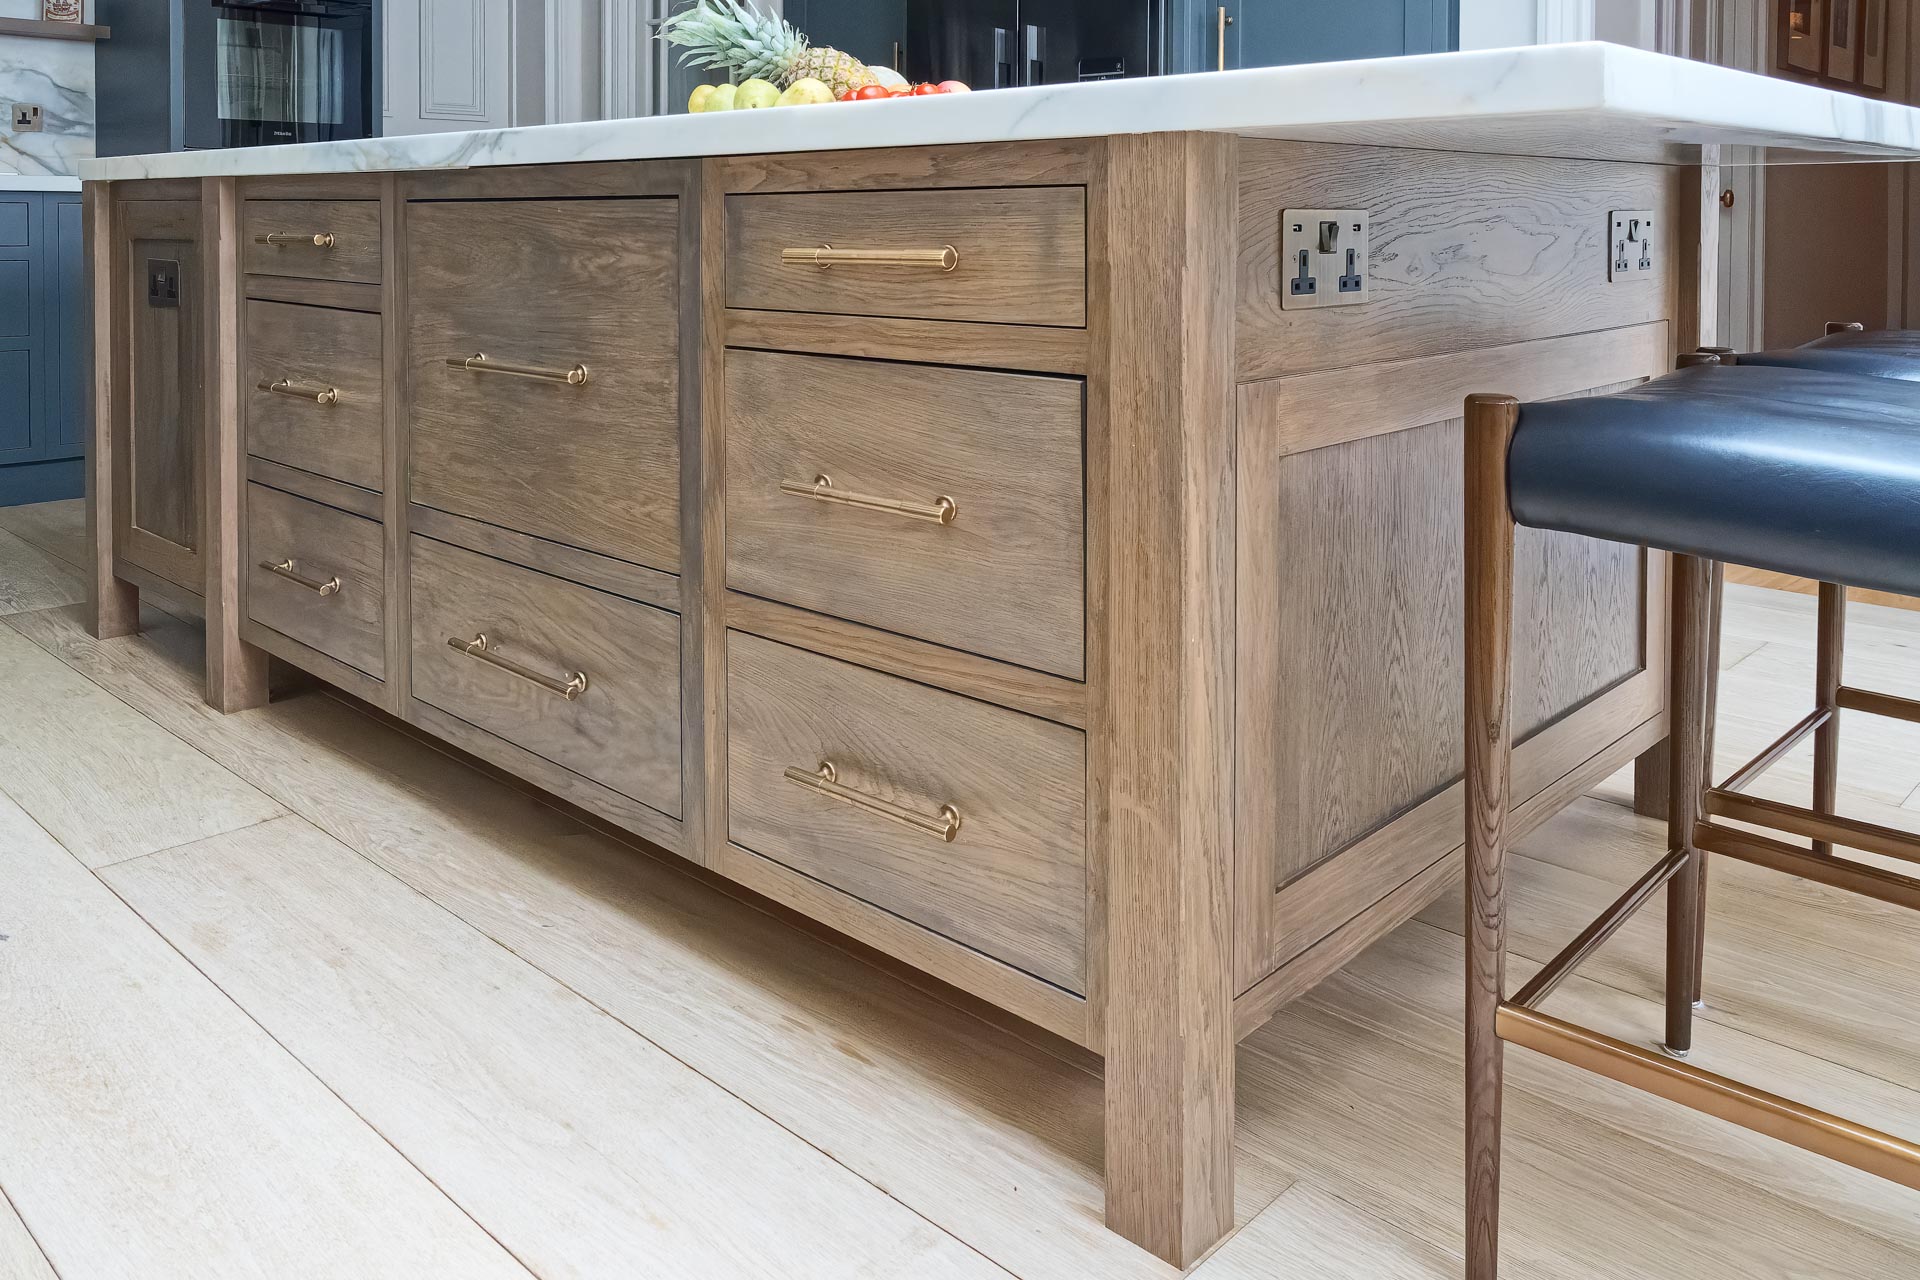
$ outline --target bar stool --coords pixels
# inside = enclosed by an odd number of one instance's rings
[[[1471,1280],[1493,1280],[1497,1270],[1503,1045],[1516,1043],[1920,1190],[1920,1146],[1699,1068],[1681,1059],[1691,1044],[1704,855],[1709,851],[1920,911],[1920,879],[1835,856],[1832,843],[1920,863],[1920,837],[1828,812],[1747,797],[1743,790],[1794,743],[1834,718],[1825,702],[1722,785],[1707,784],[1710,561],[1732,561],[1834,584],[1920,596],[1920,381],[1741,361],[1700,364],[1619,394],[1522,406],[1511,397],[1473,396],[1466,402],[1466,440],[1467,1273]],[[1510,645],[1514,532],[1519,524],[1673,551],[1669,852],[1517,992],[1507,996],[1504,877],[1511,803]],[[1663,887],[1667,890],[1666,1053],[1633,1045],[1540,1012],[1551,992]],[[1920,722],[1920,702],[1849,689],[1831,704]],[[1813,851],[1717,820],[1737,820],[1824,843]]]

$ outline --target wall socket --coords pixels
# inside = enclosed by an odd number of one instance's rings
[[[43,115],[41,105],[25,103],[14,103],[11,109],[10,117],[12,130],[17,133],[40,132],[43,128]]]
[[[1332,307],[1364,303],[1369,299],[1369,264],[1370,216],[1365,209],[1286,209],[1281,213],[1280,299],[1283,310]]]
[[[1665,241],[1657,232],[1653,210],[1615,210],[1610,213],[1608,280],[1615,283],[1639,279],[1653,278],[1658,275]]]

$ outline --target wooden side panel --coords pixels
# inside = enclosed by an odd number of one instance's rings
[[[85,183],[83,199],[85,224],[88,304],[91,315],[88,396],[89,437],[85,499],[89,554],[87,577],[91,633],[102,640],[128,634],[139,627],[139,589],[115,576],[116,505],[115,492],[119,475],[127,465],[126,441],[115,422],[117,349],[121,264],[116,227],[117,207],[109,185]]]

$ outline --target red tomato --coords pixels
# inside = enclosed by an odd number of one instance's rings
[[[911,92],[913,96],[923,96],[934,95],[944,92],[938,85],[930,83],[921,83],[913,86]]]
[[[836,95],[836,100],[844,102],[854,100],[855,90],[850,86]]]
[[[907,97],[912,95],[913,90],[909,88],[895,88],[888,91],[887,96],[893,98]]]
[[[886,98],[892,96],[887,87],[876,83],[862,86],[853,92],[854,100],[872,100]]]

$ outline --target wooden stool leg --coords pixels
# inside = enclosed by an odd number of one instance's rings
[[[1816,647],[1816,706],[1829,712],[1829,719],[1814,732],[1812,807],[1821,814],[1834,814],[1837,802],[1839,730],[1838,694],[1842,681],[1845,627],[1846,587],[1825,582],[1819,584]],[[1831,842],[1813,841],[1812,848],[1817,855],[1831,856],[1833,849]]]
[[[1719,674],[1725,595],[1725,562],[1714,561],[1710,572],[1705,667],[1704,726],[1702,756],[1702,786],[1710,788],[1715,784],[1716,736]],[[1707,921],[1707,888],[1710,863],[1705,851],[1700,851],[1691,996],[1691,1002],[1697,1008],[1704,1004],[1704,944]]]
[[[1693,1007],[1698,981],[1704,859],[1693,843],[1693,829],[1700,815],[1707,768],[1705,755],[1709,723],[1707,703],[1712,574],[1710,564],[1694,556],[1673,556],[1672,644],[1670,703],[1673,778],[1669,817],[1669,845],[1688,852],[1686,864],[1668,886],[1666,1051],[1683,1058],[1691,1048]]]
[[[1517,400],[1477,395],[1468,400],[1465,424],[1465,661],[1466,1065],[1467,1277],[1471,1280],[1493,1280],[1497,1276],[1503,1053],[1495,1019],[1504,996],[1505,950],[1504,872],[1511,791],[1510,657],[1514,527],[1507,496],[1507,456],[1518,414]]]

